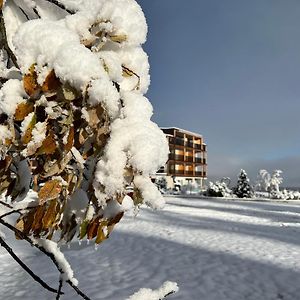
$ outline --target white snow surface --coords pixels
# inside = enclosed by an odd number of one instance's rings
[[[272,300],[278,299],[295,300],[300,298],[300,201],[280,202],[248,201],[207,198],[184,198],[166,197],[166,205],[163,211],[155,211],[143,207],[136,217],[129,214],[116,227],[110,238],[95,251],[92,245],[73,243],[70,250],[64,249],[64,254],[72,266],[75,276],[79,281],[79,286],[94,300],[122,300],[127,299],[142,288],[156,290],[167,280],[177,282],[180,289],[178,293],[171,295],[166,299],[195,300]],[[37,299],[54,300],[54,295],[43,290],[5,253],[4,249],[0,249],[0,292],[3,299],[25,300]],[[25,246],[23,242],[11,240],[11,233],[6,232],[7,242],[12,245],[27,264],[53,287],[58,287],[58,274],[47,258]],[[67,300],[78,298],[68,286],[64,286],[65,295],[60,299]]]

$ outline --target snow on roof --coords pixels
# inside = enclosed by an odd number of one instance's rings
[[[179,128],[175,127],[160,127],[162,130],[167,129],[174,129],[189,135],[191,135],[201,138],[202,138],[204,137],[200,134],[194,132]]]

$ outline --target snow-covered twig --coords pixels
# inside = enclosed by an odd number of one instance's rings
[[[10,255],[30,276],[44,288],[51,292],[56,293],[59,295],[62,294],[61,290],[57,290],[51,287],[44,281],[31,270],[19,257],[15,254],[10,246],[0,237],[0,244]]]
[[[2,38],[2,43],[1,47],[5,49],[9,57],[15,66],[16,67],[19,69],[19,65],[18,65],[16,56],[10,48],[7,42],[6,30],[5,25],[5,21],[4,23],[2,8],[0,11],[0,34]]]
[[[1,219],[0,220],[0,224],[1,224],[12,231],[30,244],[34,247],[41,251],[43,253],[50,258],[60,273],[63,274],[63,271],[58,263],[55,258],[54,254],[49,252],[42,246],[36,243],[30,238],[27,236],[21,231],[16,228],[12,225],[8,223]],[[79,296],[86,300],[92,300],[86,295],[76,286],[74,285],[75,284],[70,280],[65,281],[74,289]]]

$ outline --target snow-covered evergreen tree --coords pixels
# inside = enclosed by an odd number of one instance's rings
[[[238,196],[236,197],[243,198],[251,198],[253,195],[253,190],[250,184],[250,181],[245,170],[241,169],[241,171],[239,175],[237,185],[234,190],[234,194]]]

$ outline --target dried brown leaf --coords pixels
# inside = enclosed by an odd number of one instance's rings
[[[66,145],[64,146],[64,150],[65,152],[69,152],[72,148],[74,144],[74,127],[72,126],[69,131]]]
[[[56,200],[51,200],[48,207],[46,212],[44,216],[43,217],[42,222],[43,226],[43,230],[47,230],[52,227],[52,226],[57,218],[57,209],[58,201]]]
[[[34,232],[35,235],[39,235],[42,229],[42,220],[45,213],[46,209],[45,205],[39,205],[35,210],[34,216],[34,220],[31,226],[31,231]]]
[[[97,236],[98,228],[100,220],[100,217],[97,217],[89,223],[87,230],[87,239],[90,240],[96,237]]]
[[[59,180],[53,179],[55,180],[50,180],[45,183],[42,187],[38,193],[39,200],[40,204],[42,204],[48,201],[58,198],[62,190],[61,182]]]
[[[110,35],[110,39],[114,42],[119,43],[125,42],[127,40],[127,36],[123,34],[124,35]]]
[[[31,121],[30,122],[21,140],[24,145],[28,144],[30,141],[32,137],[32,131],[36,123],[36,115],[34,114]]]
[[[43,142],[40,148],[37,150],[36,155],[50,154],[54,154],[55,150],[56,152],[57,146],[56,144],[54,132],[51,130],[50,129],[49,133]]]
[[[98,227],[96,240],[95,241],[96,244],[100,244],[100,243],[108,238],[104,231],[105,227],[107,227],[108,223],[107,221],[102,221],[99,225]]]
[[[42,91],[45,93],[56,91],[59,87],[61,83],[60,84],[60,80],[56,77],[54,70],[51,70],[49,74],[47,76],[42,86]]]
[[[18,219],[15,226],[16,229],[22,232],[24,231],[24,222],[23,217],[22,217]],[[23,238],[16,232],[15,231],[15,236],[17,240],[21,240]]]
[[[21,102],[17,107],[15,112],[14,119],[16,121],[23,121],[26,116],[30,113],[34,111],[34,107],[33,103],[26,101],[28,102]]]
[[[35,70],[35,64],[32,64],[30,68],[28,73],[24,75],[23,80],[24,89],[25,91],[30,97],[35,98],[40,92],[41,88],[38,83],[37,80],[37,74]]]

